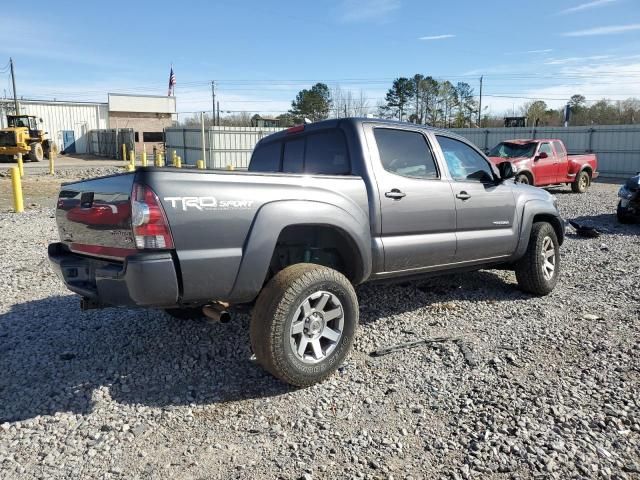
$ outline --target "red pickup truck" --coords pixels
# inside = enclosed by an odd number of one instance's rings
[[[545,186],[561,184],[571,185],[572,191],[576,193],[584,193],[590,185],[592,180],[598,177],[596,154],[569,155],[562,141],[557,139],[514,139],[501,142],[489,151],[488,155],[491,161],[496,165],[505,161],[511,162],[513,169],[516,173],[515,181],[536,186]]]

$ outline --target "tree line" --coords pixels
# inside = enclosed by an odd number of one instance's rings
[[[473,88],[466,82],[453,83],[447,80],[440,80],[416,73],[413,77],[398,77],[393,81],[384,98],[373,108],[363,91],[356,93],[336,86],[332,88],[320,82],[307,89],[300,90],[292,102],[290,110],[277,116],[282,127],[303,123],[306,119],[314,122],[329,118],[360,117],[376,111],[375,116],[443,128],[484,127],[504,127],[504,116],[485,113],[479,114],[479,102]],[[574,94],[568,102],[571,108],[570,125],[604,125],[631,124],[640,122],[640,100],[635,98],[619,101],[604,99],[589,102],[582,94]],[[526,118],[527,126],[559,126],[564,124],[563,108],[550,108],[544,100],[532,100],[522,105],[517,113]],[[220,117],[220,125],[239,126],[251,126],[252,112],[240,112]],[[200,126],[199,114],[184,120],[180,124],[187,126]],[[209,126],[214,122],[205,114],[205,126]]]
[[[568,101],[571,111],[569,124],[573,126],[602,125],[617,125],[632,124],[640,122],[640,99],[634,98],[629,98],[625,100],[613,101],[605,99],[589,102],[585,96],[580,94],[574,94]],[[554,109],[548,107],[547,103],[541,100],[534,100],[524,104],[520,109],[520,114],[527,118],[527,126],[560,126],[564,124],[564,108]],[[482,126],[502,126],[502,120],[495,117],[487,119]]]

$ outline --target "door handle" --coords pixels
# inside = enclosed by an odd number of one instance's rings
[[[390,191],[385,193],[386,198],[391,198],[396,200],[400,200],[402,198],[406,196],[407,195],[399,190],[399,189],[395,188]]]
[[[457,194],[456,193],[456,198],[463,200],[467,200],[467,199],[471,198],[471,194],[470,196],[466,191],[462,191]]]

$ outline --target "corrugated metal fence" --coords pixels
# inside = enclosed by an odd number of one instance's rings
[[[503,140],[517,138],[558,138],[564,141],[569,152],[578,154],[588,152],[597,153],[600,172],[607,175],[625,176],[634,174],[640,170],[640,125],[620,125],[622,126],[564,127],[464,129],[452,129],[451,131],[465,137],[485,151]],[[280,128],[252,127],[213,127],[205,130],[206,163],[208,168],[225,168],[231,164],[236,168],[247,168],[254,145],[265,136],[281,130]],[[167,156],[175,150],[185,163],[192,165],[202,158],[201,130],[197,128],[189,129],[170,128],[166,130],[165,136]]]
[[[555,138],[563,140],[570,154],[594,153],[598,156],[600,172],[606,175],[625,176],[634,174],[640,170],[640,125],[617,125],[613,126],[569,127],[541,127],[473,129],[451,129],[451,131],[466,138],[485,151],[491,148],[501,141],[516,138]]]
[[[98,130],[91,130],[89,133],[89,153],[100,156],[112,158],[121,159],[122,155],[122,145],[126,143],[127,151],[131,151],[135,147],[134,138],[134,133],[133,129],[102,129]]]
[[[254,146],[263,137],[282,130],[278,128],[260,127],[211,127],[205,130],[205,137],[206,161],[207,168],[220,169],[226,168],[231,165],[235,168],[243,169],[247,168]],[[196,161],[202,159],[202,134],[201,129],[195,128],[182,129],[176,128],[165,129],[165,146],[168,157],[175,150],[178,156],[182,157],[183,164],[195,165]]]

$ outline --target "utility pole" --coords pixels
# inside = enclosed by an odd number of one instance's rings
[[[10,56],[10,69],[12,81],[12,85],[14,97],[15,114],[19,116],[19,106],[17,98],[16,88],[15,77],[14,66],[12,58]]]
[[[213,126],[216,126],[216,110],[215,89],[215,81],[211,80],[212,98],[212,121]]]
[[[479,103],[478,120],[477,124],[479,129],[481,127],[482,109],[482,98],[483,80],[483,76],[481,76],[480,79],[480,84]]]
[[[220,109],[219,100],[217,103],[217,123],[219,127],[220,125]]]

